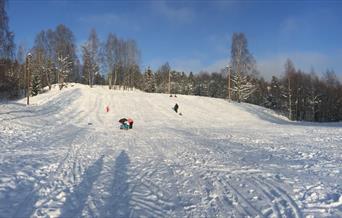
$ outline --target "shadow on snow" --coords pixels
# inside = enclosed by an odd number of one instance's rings
[[[74,188],[74,192],[69,195],[66,200],[61,210],[61,216],[59,217],[80,217],[82,212],[82,211],[86,205],[88,197],[92,189],[92,187],[94,183],[100,175],[101,170],[102,172],[103,164],[103,160],[104,156],[101,156],[96,162],[87,169],[84,173],[82,182],[76,187]]]
[[[128,172],[128,166],[130,162],[128,155],[125,151],[121,151],[121,152],[116,159],[114,164],[113,173],[113,177],[114,177],[109,186],[109,190],[110,196],[106,199],[104,207],[101,211],[100,217],[129,217],[130,213],[130,207],[129,202],[131,197],[131,193],[129,192],[128,177],[127,170]]]
[[[236,105],[242,110],[246,111],[254,115],[255,115],[261,119],[266,121],[270,123],[282,125],[307,126],[305,127],[330,127],[334,128],[338,127],[342,127],[342,122],[319,122],[299,121],[292,121],[285,118],[281,118],[276,116],[279,115],[279,114],[271,109],[265,108],[260,106],[248,104],[243,104],[243,108],[241,105],[235,104]]]

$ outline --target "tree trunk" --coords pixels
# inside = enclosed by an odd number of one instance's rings
[[[50,77],[50,73],[47,71],[45,71],[46,78],[49,89],[50,91],[51,89],[51,84]]]
[[[108,81],[109,89],[112,89],[112,74],[108,74]]]
[[[92,82],[91,73],[92,72],[88,71],[88,80],[90,87],[91,89],[92,87]]]
[[[114,72],[114,81],[113,86],[114,84],[114,90],[116,87],[117,75],[117,71],[115,67]]]
[[[288,76],[288,91],[289,95],[288,93],[289,103],[289,119],[292,120],[292,100],[291,89],[290,76]]]

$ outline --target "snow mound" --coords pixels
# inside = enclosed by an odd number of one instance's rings
[[[103,86],[90,87],[78,84],[71,84],[60,91],[58,87],[30,99],[31,105],[25,106],[26,99],[0,104],[0,217],[299,217],[342,217],[342,158],[342,124],[316,124],[290,121],[268,109],[253,105],[206,97],[178,95],[174,97],[164,94],[146,93],[139,91],[110,90]],[[118,120],[122,118],[132,118],[134,122],[133,129],[120,131]],[[176,102],[179,106],[178,114],[172,109]]]

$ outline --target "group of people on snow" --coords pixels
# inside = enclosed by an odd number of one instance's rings
[[[121,122],[120,129],[126,130],[134,128],[133,127],[133,123],[134,123],[133,119],[130,118],[126,119],[127,118],[123,118],[119,120],[120,124]]]

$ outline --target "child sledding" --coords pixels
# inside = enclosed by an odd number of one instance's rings
[[[121,119],[117,122],[121,123],[120,128],[120,129],[125,130],[132,129],[133,127],[133,119],[129,118],[128,119],[124,118]]]

